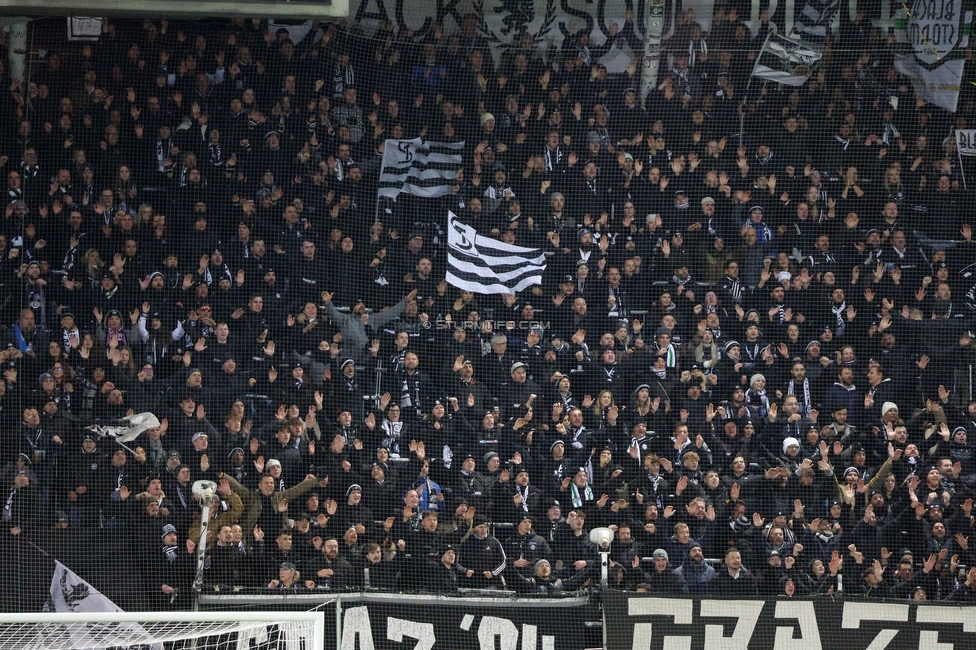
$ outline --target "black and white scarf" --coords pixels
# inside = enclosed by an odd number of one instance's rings
[[[734,302],[739,303],[742,301],[743,290],[741,284],[737,279],[730,276],[726,276],[726,281],[725,283],[727,291]]]
[[[834,314],[836,321],[836,328],[835,335],[842,336],[846,328],[846,322],[844,316],[847,307],[846,304],[846,300],[838,305],[835,303],[831,303],[830,310]]]
[[[754,407],[758,409],[758,413],[760,417],[765,417],[769,410],[770,404],[766,390],[758,391],[752,388],[751,388],[746,393],[746,404]]]
[[[516,493],[522,496],[521,505],[524,512],[529,513],[529,486],[527,485],[523,488],[516,486]]]
[[[561,163],[563,156],[562,150],[559,146],[554,150],[550,150],[547,146],[544,154],[545,168],[549,172],[555,171],[556,167]]]
[[[210,162],[213,167],[222,167],[224,162],[222,158],[221,148],[219,143],[213,143],[208,146],[208,150],[210,155]]]
[[[804,415],[808,415],[812,406],[812,401],[809,378],[804,377],[802,384],[802,395],[797,395],[796,390],[797,386],[795,380],[790,380],[787,387],[787,394],[796,396],[798,400],[798,412]]]
[[[395,422],[385,419],[381,422],[381,428],[384,433],[381,445],[389,449],[391,453],[399,454],[399,443],[402,435],[404,423],[399,421]]]

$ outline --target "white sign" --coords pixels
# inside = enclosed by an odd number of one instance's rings
[[[961,155],[972,156],[976,155],[976,129],[956,129],[956,142],[958,153]]]

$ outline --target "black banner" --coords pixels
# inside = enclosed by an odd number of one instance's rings
[[[441,604],[434,600],[421,604],[404,604],[414,600],[407,596],[397,603],[365,603],[357,606],[352,604],[343,610],[341,650],[402,650],[406,648],[429,648],[435,650],[494,650],[498,648],[516,650],[581,650],[584,617],[577,606],[557,608],[546,605],[560,605],[559,601],[528,601],[507,603],[506,607],[490,609],[463,599],[455,599]]]
[[[577,650],[601,645],[599,627],[586,627],[586,621],[599,622],[601,617],[598,605],[585,595],[561,598],[453,597],[431,595],[355,593],[328,595],[312,593],[284,596],[268,594],[201,594],[199,601],[202,609],[311,609],[316,606],[326,614],[326,648],[344,650]],[[340,611],[341,626],[338,631],[335,624],[337,604]],[[593,639],[585,639],[588,633],[594,635]]]
[[[874,649],[903,650],[950,650],[976,647],[976,607],[898,602],[843,601],[830,599],[732,600],[657,598],[637,594],[608,593],[603,596],[608,650],[662,650],[666,648],[768,650]]]

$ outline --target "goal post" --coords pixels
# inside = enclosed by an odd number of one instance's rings
[[[261,647],[301,650],[319,650],[325,647],[325,620],[322,611],[295,612],[291,611],[226,611],[194,612],[175,611],[165,612],[45,613],[0,614],[0,648],[15,647],[21,650],[94,650],[110,648],[114,650],[162,648],[164,643],[184,642],[181,646],[198,650]]]

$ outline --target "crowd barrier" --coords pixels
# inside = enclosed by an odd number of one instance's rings
[[[473,594],[462,597],[416,594],[352,593],[325,595],[320,593],[294,594],[205,593],[198,596],[198,604],[201,610],[258,608],[264,610],[273,609],[306,610],[318,607],[326,614],[327,648],[346,650],[404,650],[408,648],[436,650],[581,650],[586,647],[600,647],[599,627],[600,613],[597,601],[588,594],[573,594],[558,598],[531,599],[502,594],[495,596]]]

